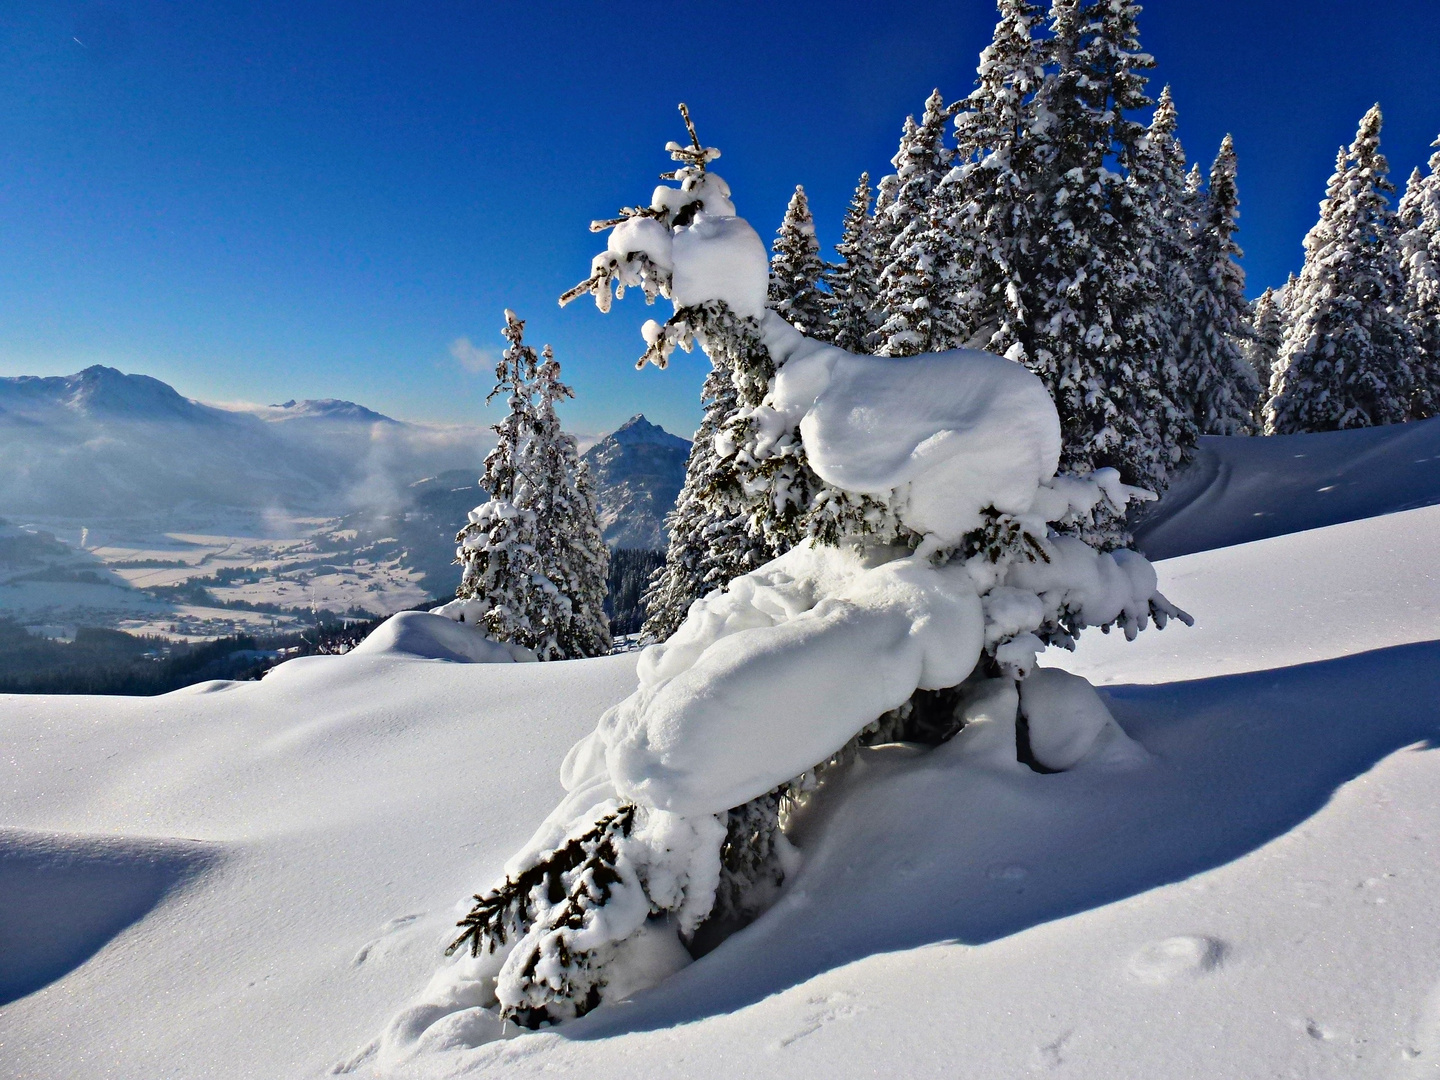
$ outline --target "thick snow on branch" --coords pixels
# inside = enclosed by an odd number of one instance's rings
[[[1016,516],[1031,512],[1040,485],[1054,476],[1060,453],[1060,427],[1056,410],[1042,382],[1021,365],[991,354],[970,350],[956,350],[901,359],[857,355],[807,338],[772,313],[763,322],[766,343],[779,369],[772,391],[753,418],[763,437],[778,438],[798,425],[811,467],[821,478],[839,488],[892,501],[903,524],[948,546],[981,525],[986,508]]]
[[[966,678],[981,654],[983,621],[980,600],[962,564],[937,568],[917,557],[896,558],[895,550],[816,547],[806,544],[696,603],[683,626],[670,640],[641,655],[638,691],[604,716],[594,736],[604,747],[603,763],[622,798],[684,815],[717,813],[754,799],[826,759],[880,715],[905,703],[917,689],[949,688]]]

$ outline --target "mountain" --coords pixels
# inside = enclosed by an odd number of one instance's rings
[[[589,465],[594,479],[603,537],[611,547],[664,551],[668,541],[663,520],[672,508],[683,484],[691,442],[668,433],[638,413],[614,432],[597,442],[581,458]]]
[[[267,407],[220,408],[187,398],[161,380],[95,365],[69,377],[0,377],[0,513],[68,518],[128,517],[230,509],[330,516],[366,507],[391,508],[405,504],[407,485],[417,477],[460,467],[476,470],[490,439],[485,428],[447,428],[401,422],[352,402],[333,399],[310,400]]]
[[[272,405],[259,414],[264,420],[280,422],[303,419],[337,420],[354,423],[372,423],[395,424],[401,423],[392,418],[350,401],[327,398],[297,401],[293,399],[279,405]]]

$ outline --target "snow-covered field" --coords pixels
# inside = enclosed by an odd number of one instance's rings
[[[268,629],[293,630],[311,626],[315,608],[344,613],[352,608],[382,614],[410,607],[429,598],[422,574],[403,544],[394,537],[359,536],[340,520],[235,511],[181,524],[169,517],[89,520],[54,519],[18,520],[0,527],[0,535],[51,537],[61,546],[43,557],[14,564],[0,563],[0,613],[53,636],[73,634],[77,626],[96,626],[192,641]],[[249,610],[234,603],[279,610]]]
[[[1047,657],[1104,685],[1116,717],[1150,755],[1144,763],[1038,775],[964,737],[928,753],[896,746],[870,750],[805,813],[796,837],[805,860],[778,904],[751,926],[660,986],[557,1029],[480,1044],[474,1015],[432,1004],[407,1060],[377,1049],[377,1037],[426,988],[470,893],[487,886],[559,796],[558,768],[567,748],[634,687],[636,654],[544,665],[451,663],[393,634],[347,656],[295,659],[255,684],[206,684],[156,699],[0,698],[0,1073],[22,1077],[305,1077],[347,1069],[358,1075],[814,1076],[1017,1077],[1046,1072],[1089,1077],[1440,1077],[1440,732],[1440,591],[1434,554],[1440,508],[1423,508],[1188,555],[1158,564],[1161,588],[1198,620],[1129,642],[1090,632],[1075,656]]]

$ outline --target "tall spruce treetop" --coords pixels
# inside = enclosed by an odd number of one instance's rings
[[[560,381],[560,366],[547,344],[534,376],[531,435],[521,462],[536,491],[533,508],[537,519],[537,541],[542,571],[569,605],[554,634],[559,659],[605,655],[610,647],[609,624],[604,609],[610,555],[602,536],[587,467],[580,459],[575,438],[562,430],[555,403],[574,396],[572,388]]]
[[[534,349],[523,342],[524,322],[507,309],[504,335],[509,343],[496,367],[496,383],[487,399],[504,396],[508,406],[506,418],[492,428],[497,434],[497,446],[487,455],[481,484],[491,499],[470,512],[468,522],[457,536],[457,560],[464,567],[457,598],[478,601],[483,608],[479,621],[491,638],[533,649],[541,660],[564,658],[558,639],[570,614],[569,604],[545,573],[537,503],[543,500],[542,488],[526,463],[534,452],[533,398],[538,359]]]
[[[1185,151],[1177,135],[1178,113],[1168,84],[1158,97],[1153,116],[1129,177],[1138,197],[1149,212],[1148,249],[1144,252],[1146,277],[1159,285],[1155,295],[1156,329],[1159,342],[1156,369],[1158,384],[1169,404],[1154,420],[1163,444],[1185,455],[1198,439],[1196,388],[1192,373],[1184,362],[1182,344],[1192,338],[1195,285],[1192,257],[1200,227],[1204,199],[1197,168],[1187,176]]]
[[[822,341],[829,338],[829,299],[820,286],[826,266],[820,257],[813,218],[802,186],[797,186],[788,206],[772,248],[768,294],[769,305],[804,334]]]
[[[896,155],[897,180],[893,202],[884,207],[885,223],[883,231],[892,235],[879,275],[879,299],[886,319],[879,331],[881,355],[907,356],[954,347],[960,341],[960,328],[945,314],[945,300],[950,291],[953,270],[949,249],[949,228],[939,202],[931,196],[950,168],[952,154],[943,140],[951,112],[937,89],[927,99],[922,119]]]
[[[1265,410],[1266,433],[1334,430],[1400,422],[1411,413],[1416,371],[1423,363],[1404,312],[1405,278],[1395,234],[1395,218],[1387,197],[1395,191],[1388,179],[1388,164],[1380,149],[1381,114],[1378,104],[1362,118],[1354,144],[1340,151],[1318,222],[1305,239],[1306,258],[1301,273],[1286,297],[1290,318]]]
[[[957,164],[942,182],[942,196],[952,208],[952,230],[965,242],[952,300],[968,344],[1026,362],[1027,289],[1036,252],[1035,194],[1040,185],[1034,153],[1032,99],[1044,76],[1044,57],[1036,35],[1040,24],[1040,9],[1025,0],[998,0],[999,17],[991,44],[981,52],[976,86],[956,115]]]
[[[871,348],[881,321],[877,318],[877,286],[878,270],[872,236],[873,226],[869,172],[862,173],[843,220],[841,241],[835,246],[841,261],[828,265],[823,276],[831,297],[830,318],[830,340],[839,347],[855,353],[867,353]]]
[[[1191,260],[1193,287],[1187,331],[1181,342],[1181,376],[1194,408],[1193,420],[1201,433],[1221,435],[1249,434],[1261,388],[1254,371],[1242,353],[1241,342],[1247,331],[1248,303],[1244,294],[1245,275],[1237,260],[1243,253],[1233,238],[1238,226],[1237,161],[1231,136],[1226,135],[1210,172],[1208,192],[1195,238]]]
[[[1062,420],[1062,469],[1082,474],[1100,466],[1116,466],[1127,481],[1162,489],[1180,451],[1166,444],[1160,421],[1169,407],[1157,372],[1164,345],[1159,283],[1144,263],[1154,222],[1149,208],[1119,170],[1135,167],[1145,128],[1130,116],[1150,103],[1143,93],[1144,75],[1154,61],[1139,50],[1136,28],[1137,5],[1126,0],[1055,0],[1051,10],[1052,37],[1046,42],[1051,65],[1037,95],[1035,139],[1046,180],[1038,212],[1042,217],[1037,265],[1029,290],[1033,305],[1027,330],[1026,363],[1050,385]]]
[[[1256,375],[1262,395],[1267,395],[1272,373],[1279,354],[1285,328],[1285,315],[1277,290],[1268,287],[1251,305],[1248,329],[1242,340],[1242,350]],[[1265,400],[1263,396],[1257,403],[1256,418],[1259,423]]]
[[[1417,391],[1411,414],[1420,417],[1440,414],[1440,137],[1432,144],[1438,150],[1429,160],[1429,174],[1422,176],[1419,169],[1413,171],[1398,210],[1401,247],[1406,277],[1406,301],[1407,315],[1423,357],[1423,369],[1416,373]]]

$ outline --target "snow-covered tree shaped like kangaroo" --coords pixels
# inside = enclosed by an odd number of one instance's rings
[[[452,997],[498,1008],[501,1016],[529,1026],[563,1021],[676,970],[702,924],[753,917],[774,894],[797,857],[783,833],[785,811],[860,742],[915,737],[962,740],[962,748],[1010,768],[1065,769],[1088,757],[1141,757],[1085,681],[1034,664],[1047,643],[1070,644],[1083,626],[1120,627],[1128,636],[1179,613],[1159,594],[1150,563],[1130,550],[1102,553],[1058,530],[1142,495],[1108,469],[1083,478],[1054,475],[1060,452],[1060,419],[1043,383],[1019,363],[964,349],[900,359],[857,355],[807,338],[764,304],[768,264],[755,230],[735,215],[727,188],[703,167],[717,155],[692,137],[692,147],[670,150],[687,163],[644,209],[626,212],[585,284],[604,308],[621,286],[672,299],[676,315],[645,327],[646,358],[661,364],[675,343],[717,340],[692,314],[707,309],[744,326],[770,375],[733,428],[714,435],[716,460],[743,459],[758,470],[780,446],[829,489],[886,509],[894,529],[838,517],[831,537],[800,539],[787,551],[694,602],[674,636],[640,654],[637,691],[607,712],[567,756],[560,776],[568,794],[461,925]]]

